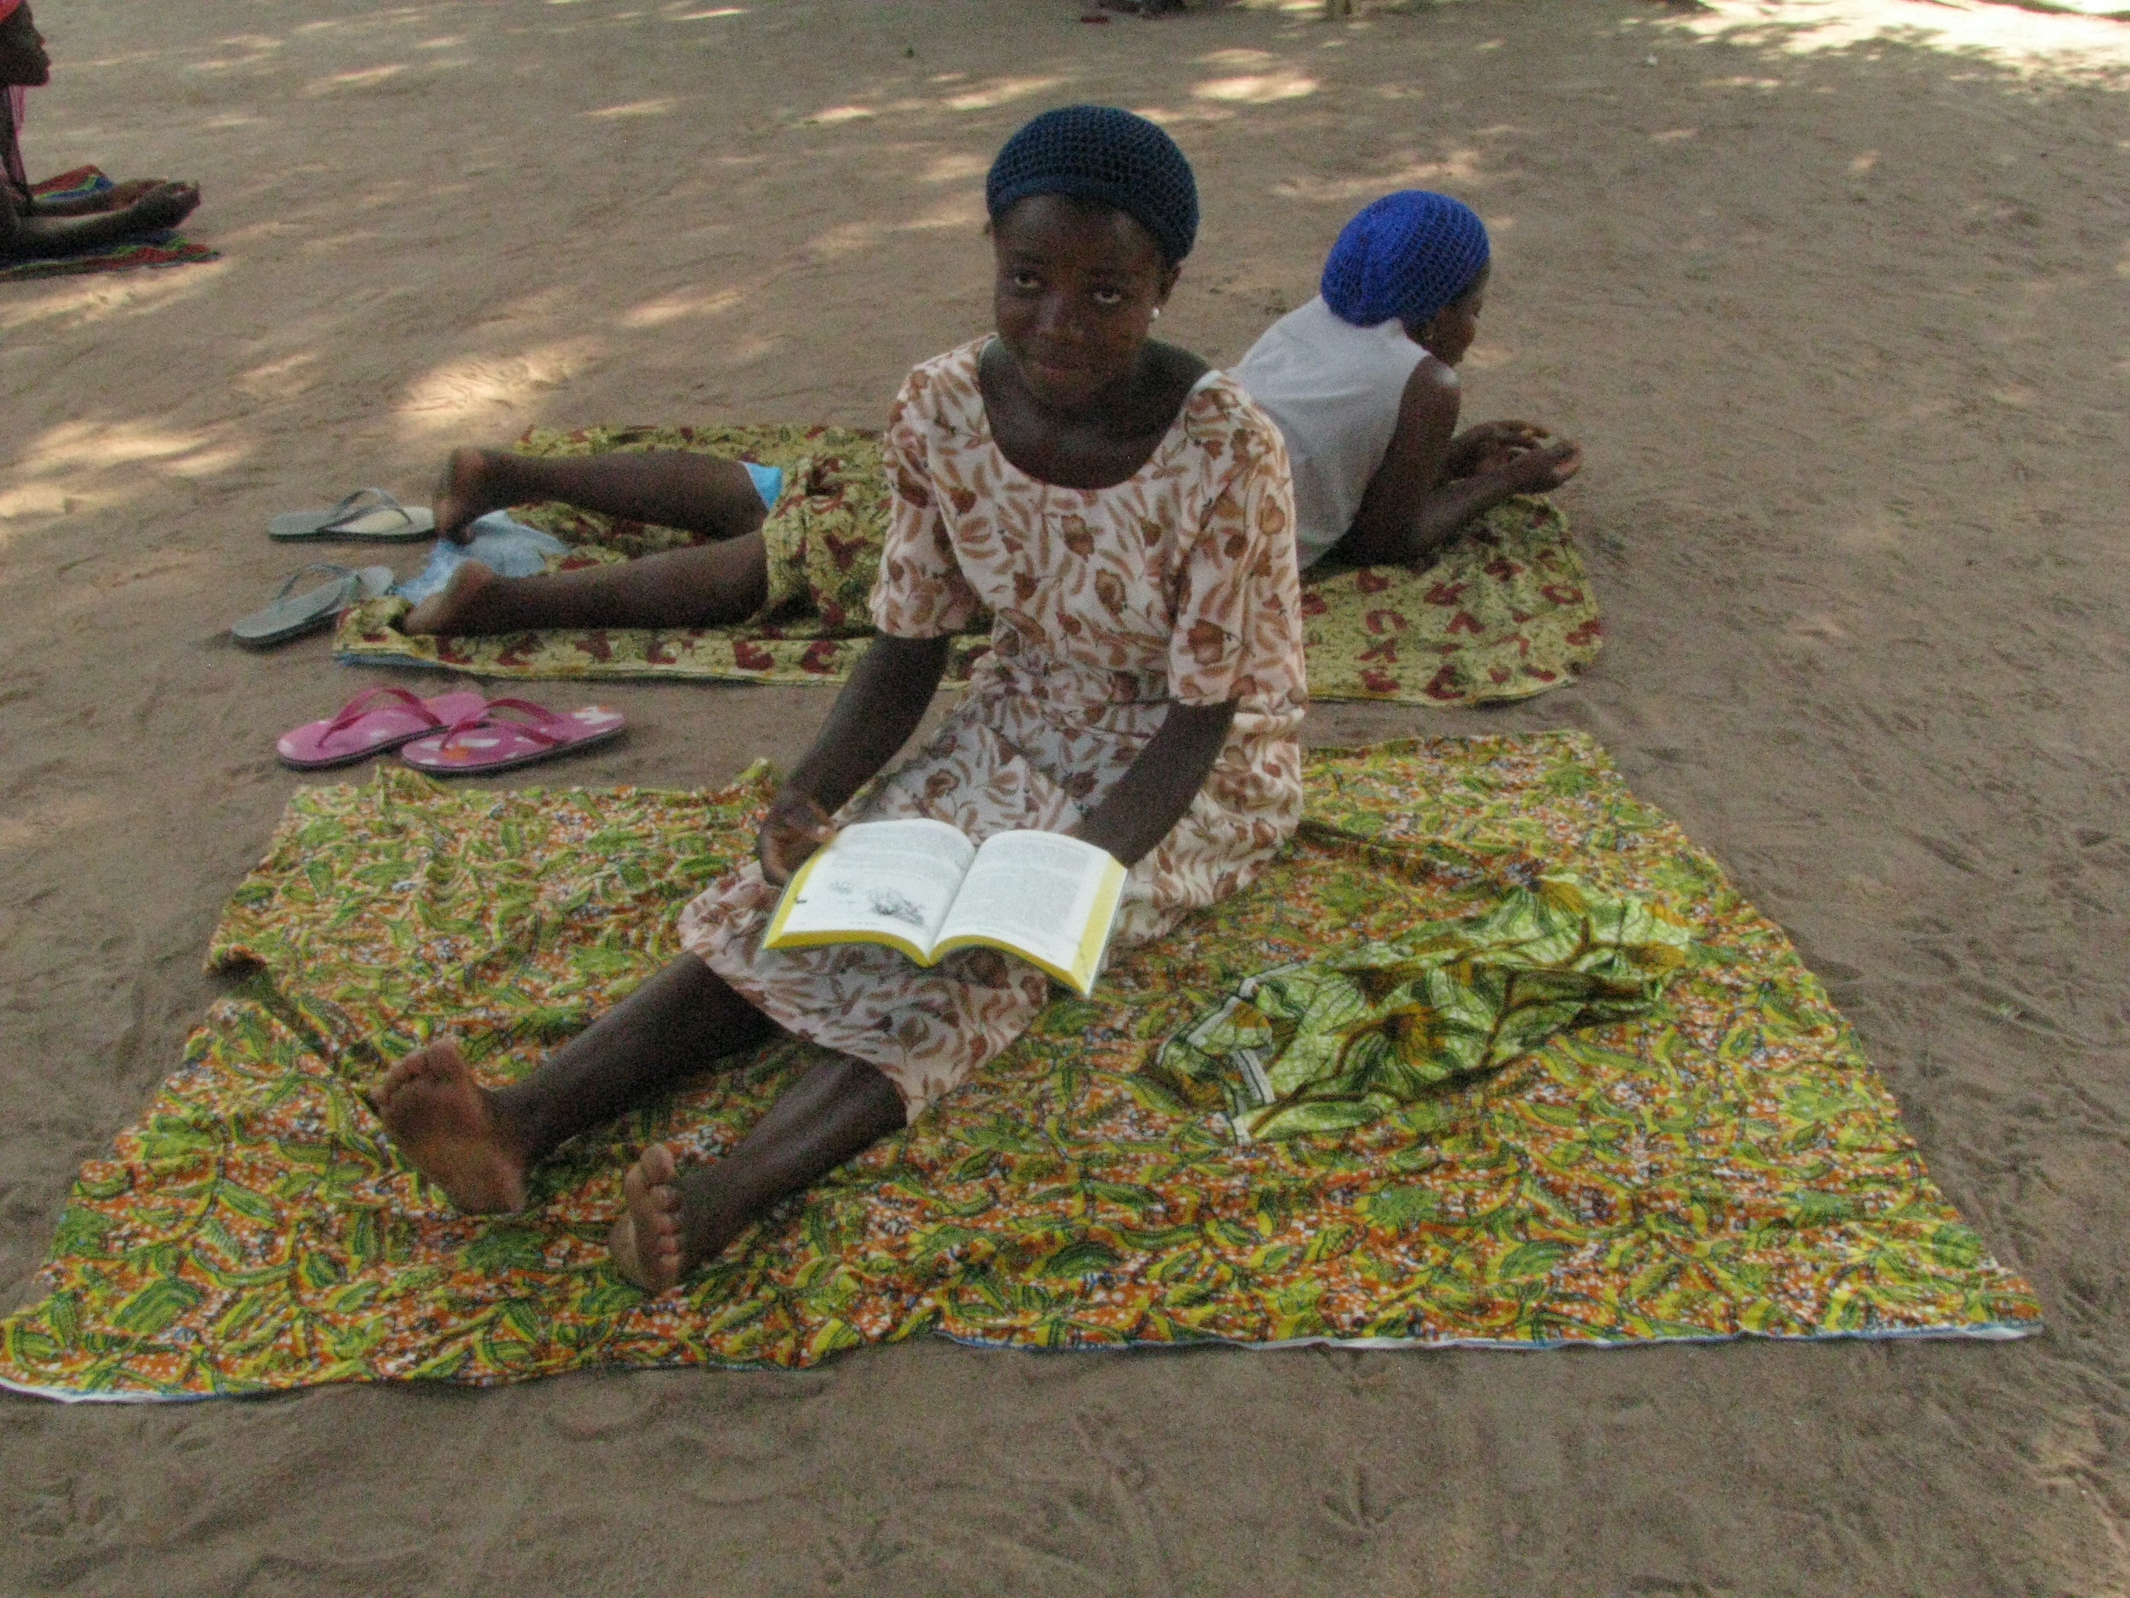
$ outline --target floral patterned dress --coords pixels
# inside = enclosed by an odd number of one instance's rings
[[[884,443],[894,502],[871,613],[881,634],[916,639],[952,634],[985,607],[993,614],[993,646],[939,733],[846,806],[841,821],[922,815],[952,823],[977,842],[1002,829],[1068,829],[1099,802],[1165,720],[1170,704],[1238,706],[1225,744],[1187,813],[1131,872],[1113,944],[1145,941],[1251,881],[1297,824],[1302,802],[1298,729],[1307,703],[1291,492],[1283,444],[1274,425],[1231,378],[1209,371],[1147,463],[1127,481],[1101,490],[1056,487],[1028,477],[993,442],[977,377],[985,338],[919,365],[902,387]],[[1048,979],[1034,968],[984,949],[959,951],[929,970],[871,944],[765,952],[759,942],[779,895],[752,863],[718,881],[682,912],[681,942],[786,1030],[875,1064],[900,1090],[913,1117],[1014,1040],[1048,1000]]]

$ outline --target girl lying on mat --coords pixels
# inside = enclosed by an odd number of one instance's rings
[[[196,207],[199,197],[195,185],[151,179],[129,182],[94,195],[63,201],[33,197],[18,142],[28,88],[46,85],[50,76],[50,61],[26,0],[0,0],[0,261],[41,258],[100,248],[173,227]]]
[[[1327,259],[1319,295],[1269,328],[1233,371],[1235,377],[1281,428],[1293,467],[1299,561],[1304,569],[1328,554],[1353,565],[1425,563],[1461,528],[1512,494],[1545,492],[1575,475],[1581,449],[1526,421],[1494,421],[1456,433],[1461,390],[1455,369],[1474,340],[1490,272],[1490,244],[1482,219],[1453,197],[1407,190],[1374,201],[1347,224]]]
[[[988,177],[998,331],[919,365],[903,384],[883,444],[893,503],[870,613],[879,633],[762,823],[755,862],[716,882],[681,914],[681,956],[517,1084],[484,1089],[448,1040],[404,1057],[372,1096],[403,1157],[467,1211],[511,1211],[527,1202],[527,1170],[560,1144],[785,1031],[836,1052],[799,1079],[727,1158],[681,1171],[667,1146],[650,1146],[625,1176],[627,1213],[611,1234],[617,1268],[659,1292],[710,1260],[779,1197],[810,1184],[951,1091],[1021,1034],[1050,997],[1042,972],[989,949],[961,949],[928,969],[873,944],[764,950],[779,884],[845,821],[928,815],[980,840],[1013,828],[1071,833],[1130,866],[1113,942],[1143,942],[1250,882],[1296,825],[1301,805],[1298,729],[1306,702],[1290,487],[1278,431],[1231,379],[1148,335],[1196,234],[1197,196],[1189,164],[1159,127],[1122,110],[1081,105],[1042,114],[1008,141]],[[930,705],[954,634],[985,606],[997,620],[965,697],[921,750],[887,768]]]

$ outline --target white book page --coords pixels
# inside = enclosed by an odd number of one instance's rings
[[[874,932],[904,939],[929,952],[976,850],[954,826],[928,819],[916,818],[855,824],[845,827],[813,863],[784,916],[781,934]]]
[[[1109,878],[1120,869],[1106,850],[1062,834],[1037,830],[997,834],[982,845],[962,884],[960,894],[938,936],[940,940],[979,936],[1017,947],[1038,960],[1069,971],[1076,964],[1093,913]]]

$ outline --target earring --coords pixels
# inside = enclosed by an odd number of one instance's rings
[[[1152,320],[1158,320],[1161,315],[1161,308],[1157,306],[1152,309],[1151,316]]]

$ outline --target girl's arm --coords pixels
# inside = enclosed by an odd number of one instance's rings
[[[1449,482],[1461,396],[1456,372],[1441,362],[1427,357],[1415,367],[1402,396],[1398,422],[1386,455],[1369,485],[1354,523],[1335,549],[1339,558],[1361,564],[1413,564],[1427,557],[1469,521],[1514,494],[1546,491],[1569,479],[1580,465],[1580,446],[1565,442],[1517,453],[1511,460]]]
[[[1128,868],[1154,848],[1188,810],[1224,744],[1237,707],[1233,700],[1212,707],[1171,703],[1163,723],[1092,812],[1071,830],[1071,835],[1103,848]]]
[[[796,766],[771,805],[757,838],[757,855],[766,879],[780,885],[820,845],[834,835],[829,818],[897,753],[921,721],[944,674],[951,640],[946,636],[919,639],[877,636],[859,661],[807,755]]]

